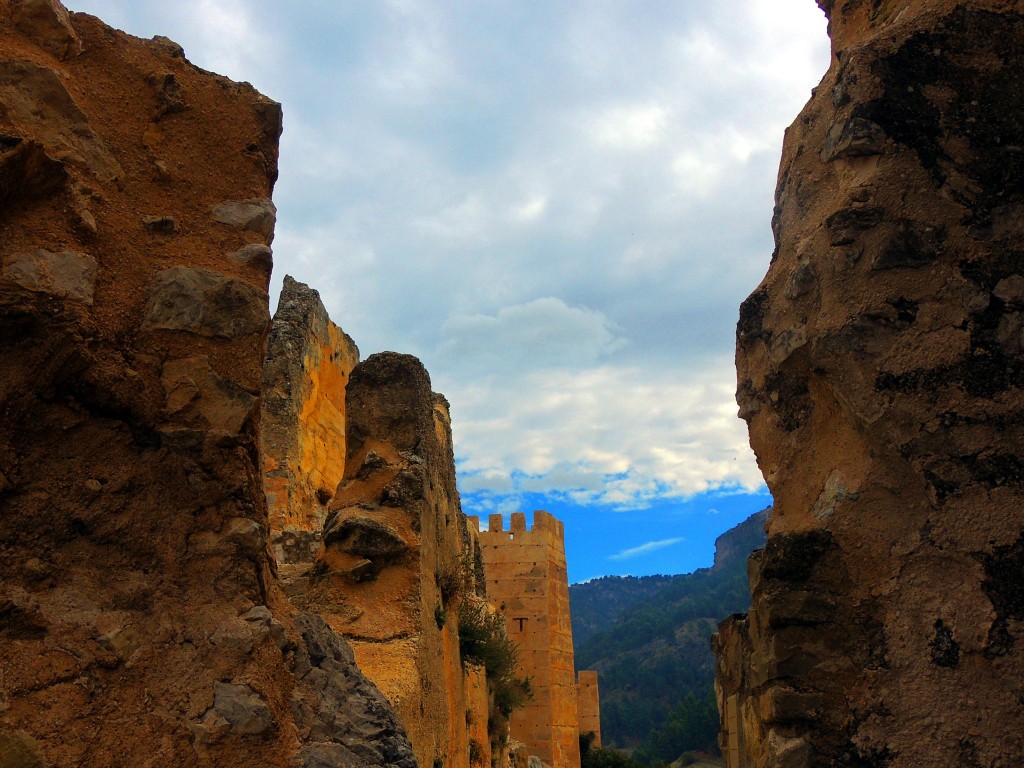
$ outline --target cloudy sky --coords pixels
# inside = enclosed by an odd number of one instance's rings
[[[167,35],[182,45],[192,63],[250,83],[285,106],[272,304],[286,272],[318,289],[333,319],[354,338],[364,356],[387,349],[416,354],[451,403],[463,505],[469,515],[546,508],[565,520],[572,581],[603,575],[684,572],[710,563],[713,537],[769,502],[734,404],[733,336],[739,303],[764,276],[772,247],[769,223],[782,136],[828,65],[825,19],[812,0],[178,0],[172,3],[131,0],[69,0],[67,4],[138,36]]]

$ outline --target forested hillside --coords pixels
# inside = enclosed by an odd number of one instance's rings
[[[647,761],[672,760],[685,751],[714,748],[719,720],[713,696],[714,658],[708,642],[719,622],[731,614],[744,611],[750,606],[745,563],[750,552],[763,545],[769,508],[755,514],[717,539],[714,566],[690,574],[640,578],[608,577],[569,587],[577,668],[599,671],[603,738],[605,745],[634,750],[636,758]]]
[[[579,648],[597,632],[608,629],[625,611],[637,604],[652,597],[679,576],[654,575],[643,577],[606,576],[570,586],[572,632],[575,647]]]

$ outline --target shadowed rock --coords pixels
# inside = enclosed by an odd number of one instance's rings
[[[209,337],[237,338],[263,332],[269,320],[266,294],[239,280],[217,272],[180,266],[170,268],[160,273],[154,282],[142,328],[146,330],[164,330],[185,331]]]
[[[1,279],[13,283],[30,292],[44,294],[89,305],[93,303],[97,265],[95,258],[86,254],[69,251],[53,252],[43,249],[16,255],[3,267]]]
[[[213,221],[241,230],[255,232],[263,236],[269,242],[273,239],[273,235],[276,218],[276,207],[270,199],[260,200],[229,201],[213,206]]]

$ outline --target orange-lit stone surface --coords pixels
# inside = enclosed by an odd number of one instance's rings
[[[526,744],[529,752],[554,768],[574,768],[579,765],[579,728],[563,525],[546,511],[535,511],[533,528],[528,531],[524,513],[513,513],[510,531],[503,530],[501,515],[491,515],[488,530],[479,533],[486,573],[488,600],[505,615],[509,635],[518,645],[524,674],[529,676],[534,696],[524,708],[514,712],[511,724],[512,738]]]
[[[580,671],[578,675],[577,690],[579,729],[580,734],[594,733],[593,747],[602,747],[601,733],[598,676],[597,671]]]
[[[491,759],[492,755],[490,746],[487,721],[489,706],[486,676],[482,668],[478,667],[470,667],[465,670],[466,678],[465,685],[467,704],[466,714],[469,740],[471,745],[471,755],[474,750],[479,750],[477,762],[470,765],[487,766],[492,766]]]
[[[0,766],[23,768],[283,768],[357,764],[416,768],[411,747],[384,699],[356,670],[348,646],[316,617],[299,613],[287,602],[269,555],[267,513],[258,462],[262,365],[269,319],[267,300],[281,108],[251,88],[190,65],[181,48],[166,38],[136,39],[84,14],[70,14],[55,0],[0,0],[0,550]]]
[[[785,137],[773,219],[776,247],[768,274],[740,309],[737,331],[738,402],[761,470],[774,499],[766,546],[750,559],[751,611],[725,621],[718,635],[717,690],[722,727],[720,743],[731,768],[1023,766],[1024,757],[1024,322],[1024,3],[999,0],[817,0],[829,17],[832,65]]]
[[[264,375],[262,456],[264,467],[263,475],[275,556],[281,565],[312,560],[327,511],[327,504],[345,471],[345,392],[349,375],[359,359],[359,351],[351,339],[329,318],[317,292],[287,276],[269,336]]]
[[[319,554],[306,575],[294,580],[289,589],[294,602],[323,616],[329,625],[350,641],[361,669],[393,704],[408,732],[420,765],[431,766],[436,760],[454,768],[469,768],[471,729],[466,721],[482,722],[486,748],[487,703],[485,682],[463,672],[458,645],[456,596],[441,594],[447,575],[462,573],[470,538],[456,488],[448,403],[430,390],[430,378],[420,362],[407,354],[384,353],[372,356],[354,369],[347,387],[347,458],[344,476],[330,503]]]

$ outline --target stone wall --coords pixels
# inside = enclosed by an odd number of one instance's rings
[[[538,757],[553,768],[579,767],[579,728],[563,524],[546,512],[536,511],[532,529],[527,529],[525,515],[513,512],[510,531],[503,530],[502,515],[490,515],[488,530],[479,534],[487,582],[487,598],[506,617],[508,633],[518,646],[524,674],[530,678],[534,698],[523,708],[514,712],[511,721],[511,736],[525,744],[529,753]],[[471,527],[478,526],[477,518],[470,518]]]
[[[346,389],[347,453],[343,477],[330,503],[319,552],[304,574],[298,574],[288,587],[293,602],[324,617],[328,624],[351,641],[360,668],[376,683],[395,708],[406,727],[421,765],[469,766],[471,723],[482,723],[486,735],[487,712],[486,683],[482,676],[462,668],[458,644],[457,603],[474,593],[473,570],[469,566],[473,546],[457,493],[448,406],[444,398],[432,392],[427,372],[415,357],[383,352],[369,357],[353,369]]]
[[[264,482],[275,557],[281,567],[309,562],[315,557],[327,512],[327,505],[342,478],[345,466],[346,446],[345,393],[349,375],[359,360],[359,351],[352,339],[330,320],[317,292],[285,275],[278,309],[272,321],[263,373],[262,430],[261,450]]]
[[[465,684],[467,704],[466,715],[466,722],[468,730],[470,766],[502,768],[498,755],[492,763],[492,752],[488,728],[488,718],[490,710],[489,692],[486,673],[482,667],[470,666],[465,670],[466,680]]]
[[[299,614],[285,601],[268,554],[267,514],[258,462],[259,408],[274,208],[269,200],[276,170],[281,108],[252,89],[193,67],[168,39],[138,40],[47,0],[1,0],[0,7],[0,544],[0,762],[22,766],[233,766],[415,765],[408,741],[380,694],[356,671],[349,648],[316,617]]]
[[[931,0],[820,2],[830,17],[833,57],[828,73],[785,138],[774,221],[777,248],[767,277],[741,308],[738,330],[738,399],[758,461],[776,502],[765,550],[751,559],[752,607],[748,617],[726,623],[719,635],[719,700],[729,766],[1007,766],[1024,764],[1024,606],[1020,586],[1024,581],[1024,252],[1024,10],[1019,2]]]
[[[577,703],[579,727],[579,734],[594,733],[593,747],[602,747],[600,712],[600,701],[598,683],[598,673],[594,671],[579,671],[577,681]]]

